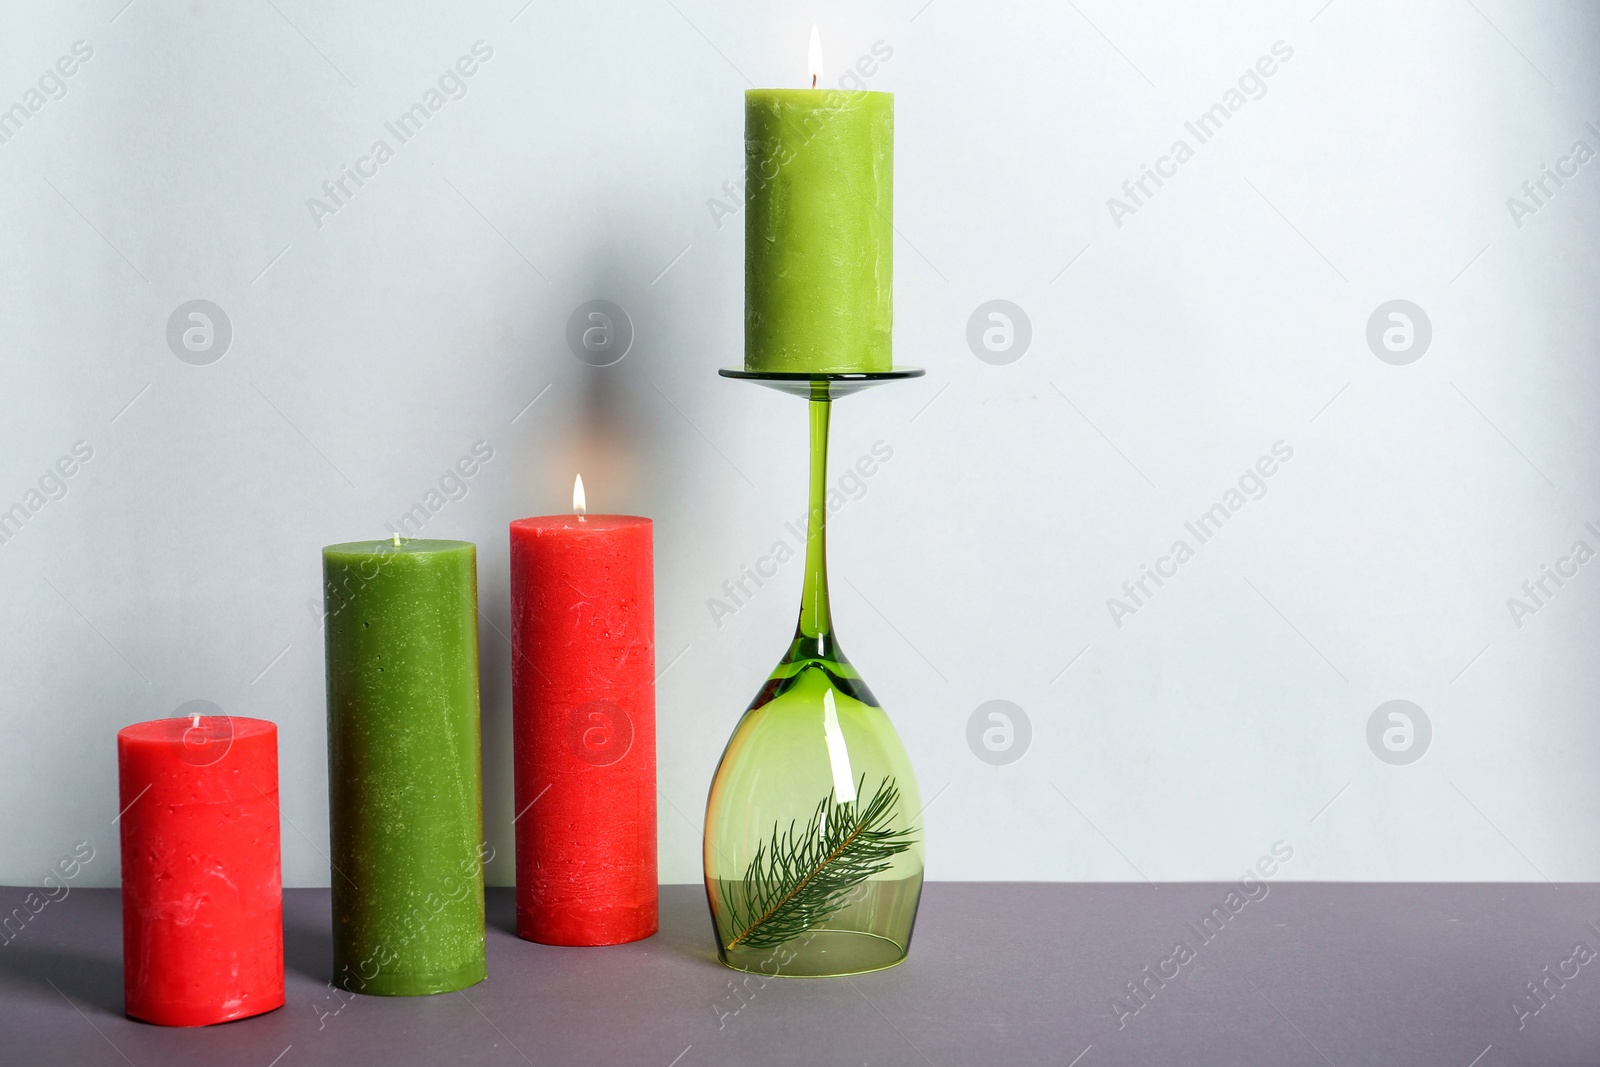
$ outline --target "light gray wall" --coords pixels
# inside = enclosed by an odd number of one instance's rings
[[[7,3],[0,29],[0,107],[19,101],[80,40],[94,53],[0,148],[0,507],[17,502],[80,440],[94,455],[1,549],[0,882],[32,883],[82,839],[99,846],[84,883],[116,882],[114,730],[198,699],[280,723],[286,883],[326,884],[326,799],[318,547],[378,535],[480,440],[494,457],[425,532],[480,544],[488,823],[500,882],[511,878],[506,521],[565,508],[574,470],[584,474],[593,507],[656,518],[662,880],[697,881],[704,792],[726,736],[788,639],[799,590],[796,562],[723,619],[708,605],[803,512],[804,416],[798,401],[714,376],[741,357],[742,222],[724,185],[742,175],[742,89],[801,83],[809,25],[821,24],[831,80],[878,41],[893,53],[867,81],[897,94],[897,355],[929,375],[841,403],[833,454],[840,467],[882,442],[893,451],[833,524],[834,607],[846,647],[897,721],[930,805],[928,874],[939,879],[1207,879],[1235,875],[1281,838],[1295,849],[1282,877],[1337,879],[1600,879],[1597,562],[1514,619],[1507,601],[1579,541],[1600,550],[1595,407],[1600,160],[1515,212],[1507,203],[1580,142],[1600,151],[1594,7],[1490,0],[994,5],[955,0],[778,6],[704,0],[430,4]],[[568,315],[595,298],[622,306],[637,336],[622,363],[595,369],[568,350]],[[221,307],[233,334],[221,360],[193,366],[168,346],[168,317],[197,298]],[[1368,720],[1389,700],[1412,701],[1432,727],[1424,758],[1394,766],[1369,745]],[[973,312],[997,298],[1023,309],[1032,340],[1013,363],[983,362],[967,342]],[[385,129],[480,40],[493,54],[405,145]],[[1278,444],[1293,454],[1205,544],[1185,529]],[[1432,342],[1397,354],[1368,346],[1368,319],[1392,299],[1421,308]],[[1203,145],[1186,128],[1279,43],[1291,52]],[[1032,740],[992,755],[968,722],[993,699],[1024,710]],[[395,155],[332,214],[307,205],[381,137]],[[1194,555],[1124,615],[1107,604],[1182,539]],[[1194,154],[1136,202],[1121,189],[1183,139]]]

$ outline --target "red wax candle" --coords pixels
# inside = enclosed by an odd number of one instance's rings
[[[618,945],[647,937],[658,930],[655,767],[654,647],[652,525],[649,519],[627,516],[577,515],[520,519],[510,526],[513,666],[517,928],[522,939],[557,945]]]
[[[283,1006],[285,999],[276,727],[269,721],[221,715],[150,721],[126,727],[118,733],[125,996],[126,1013],[135,1018],[167,1026],[199,1026],[256,1015]]]

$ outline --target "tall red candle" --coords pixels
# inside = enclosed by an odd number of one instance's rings
[[[633,516],[576,515],[520,519],[510,526],[513,666],[517,930],[522,939],[557,945],[618,945],[648,937],[658,930],[655,765],[654,648],[652,524]]]
[[[125,1011],[134,1018],[169,1026],[201,1026],[255,1015],[283,1006],[285,999],[276,726],[269,721],[216,715],[151,721],[126,727],[117,735],[121,808],[120,823],[123,896]]]

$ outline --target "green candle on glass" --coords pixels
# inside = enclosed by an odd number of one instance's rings
[[[746,91],[746,211],[745,368],[750,371],[809,373],[887,372],[891,369],[893,213],[893,95],[880,92],[821,89]]]
[[[452,991],[476,984],[486,978],[483,876],[476,550],[471,542],[396,539],[350,543],[323,548],[325,606],[332,884],[335,982],[344,989],[376,995],[408,996]]]

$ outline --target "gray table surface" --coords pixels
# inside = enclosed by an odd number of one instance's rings
[[[1569,963],[1579,942],[1600,953],[1600,885],[1275,883],[1205,941],[1194,929],[1231,888],[1216,884],[932,883],[926,889],[911,957],[897,969],[846,979],[765,981],[726,970],[715,961],[703,895],[699,887],[663,887],[661,933],[634,945],[596,949],[540,947],[515,938],[510,890],[490,890],[489,980],[463,993],[420,998],[337,997],[328,989],[330,920],[327,890],[286,892],[287,1006],[273,1013],[216,1027],[177,1031],[131,1021],[122,1015],[119,900],[116,890],[78,889],[47,907],[0,950],[0,1064],[214,1065],[389,1064],[577,1065],[846,1064],[877,1065],[1031,1064],[1087,1067],[1117,1064],[1409,1065],[1600,1064],[1600,962]],[[1194,953],[1170,981],[1149,980],[1182,940]],[[1519,1019],[1514,1001],[1532,980],[1546,983],[1538,1012]],[[0,889],[7,912],[28,891]],[[1141,980],[1147,993],[1141,1002],[1126,987]]]

